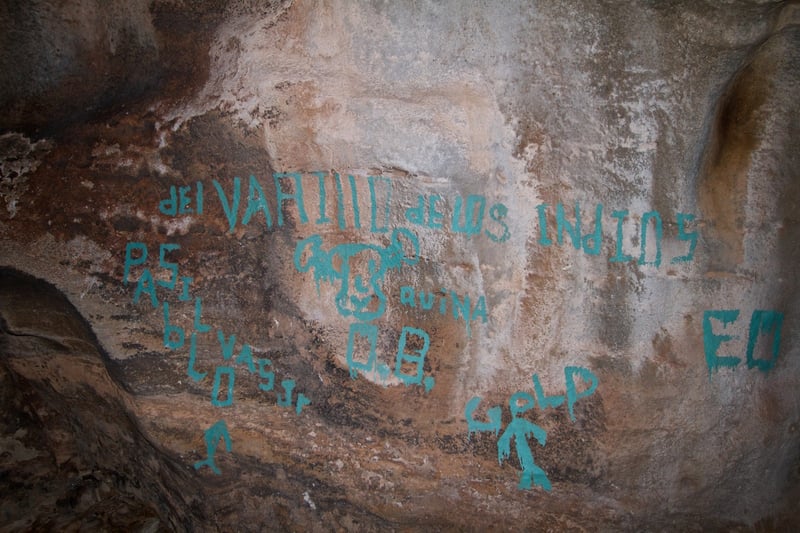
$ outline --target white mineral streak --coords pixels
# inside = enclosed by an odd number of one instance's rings
[[[452,261],[472,265],[469,269],[445,268],[438,279],[419,280],[419,290],[444,288],[472,296],[473,301],[485,293],[489,307],[490,324],[474,324],[460,366],[465,373],[458,382],[469,390],[491,386],[493,376],[506,365],[505,357],[529,359],[512,341],[519,296],[524,291],[525,245],[532,218],[531,206],[538,204],[537,190],[518,184],[525,173],[525,161],[514,157],[515,131],[500,109],[500,95],[508,78],[507,65],[497,62],[497,55],[514,45],[505,20],[487,20],[483,11],[429,6],[433,13],[422,27],[394,18],[406,15],[341,1],[310,12],[304,4],[293,7],[292,20],[271,25],[244,17],[221,26],[212,49],[211,79],[196,100],[170,117],[177,129],[186,119],[219,107],[246,126],[261,133],[277,171],[336,169],[343,173],[362,168],[399,169],[419,179],[409,182],[405,196],[397,198],[392,208],[401,213],[403,203],[415,201],[417,194],[440,194],[452,205],[453,196],[487,192],[487,209],[497,201],[508,205],[512,239],[503,244],[483,244],[484,235],[468,241],[453,235],[420,231],[421,255],[441,262],[443,250],[462,249]],[[319,320],[319,300],[312,289],[305,312]],[[474,32],[474,44],[465,48],[463,39],[453,37],[462,32]],[[454,411],[460,403],[466,392],[453,397]]]
[[[591,3],[580,8],[548,3],[535,5],[495,2],[488,8],[453,2],[420,5],[418,12],[393,4],[295,2],[286,16],[234,17],[219,28],[212,47],[210,78],[196,99],[165,117],[176,128],[191,117],[219,108],[262,137],[276,171],[330,170],[358,174],[357,169],[382,169],[395,180],[394,217],[414,203],[417,194],[439,194],[450,202],[458,195],[485,194],[488,207],[499,201],[508,206],[511,238],[503,244],[418,228],[422,256],[445,266],[434,270],[405,272],[420,290],[451,289],[459,294],[486,295],[490,325],[473,324],[458,362],[458,375],[449,401],[455,414],[470,396],[498,388],[530,388],[530,374],[537,373],[546,387],[562,390],[564,365],[589,366],[592,359],[622,360],[634,375],[651,356],[655,337],[693,338],[703,310],[696,296],[701,281],[702,241],[691,263],[670,264],[670,259],[687,253],[688,243],[674,239],[676,213],[698,214],[696,229],[702,226],[693,185],[702,157],[701,149],[714,115],[713,100],[736,70],[744,52],[729,53],[757,40],[770,26],[763,19],[748,25],[733,17],[720,26],[689,10],[667,25],[665,12],[646,9],[610,12]],[[549,204],[549,238],[555,242],[554,204],[563,203],[569,221],[580,204],[584,235],[594,230],[594,207],[603,203],[603,250],[595,257],[573,248],[567,236],[563,245],[541,246],[536,205]],[[345,340],[347,332],[331,303],[333,291],[308,284],[295,289],[304,314],[322,323],[331,322]],[[642,215],[657,210],[665,227],[661,267],[638,265]],[[621,250],[634,258],[625,264],[609,263],[617,239],[615,210],[627,210]],[[395,316],[398,288],[386,286],[390,319]],[[317,231],[310,224],[298,238]]]

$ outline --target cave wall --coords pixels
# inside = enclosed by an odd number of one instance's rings
[[[426,523],[431,528],[531,527],[670,528],[782,524],[797,498],[798,462],[798,265],[800,8],[796,2],[253,2],[5,2],[0,8],[0,263],[55,285],[90,325],[104,363],[147,441],[187,470],[171,490],[209,491],[194,527],[404,528]],[[11,333],[19,305],[0,309]]]

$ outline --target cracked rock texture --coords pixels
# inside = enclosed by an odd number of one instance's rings
[[[791,1],[659,2],[441,2],[78,0],[67,2],[2,2],[0,15],[0,530],[343,530],[794,530],[800,493],[800,379],[798,265],[800,261],[800,4]]]

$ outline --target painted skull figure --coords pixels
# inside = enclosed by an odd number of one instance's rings
[[[383,315],[386,308],[386,297],[382,287],[385,276],[389,270],[398,270],[405,264],[413,265],[419,261],[419,243],[415,234],[404,228],[396,228],[392,233],[390,243],[386,246],[363,243],[348,243],[335,246],[328,251],[324,250],[321,235],[313,235],[299,242],[295,248],[294,263],[298,272],[307,272],[313,270],[318,292],[320,280],[325,280],[332,284],[339,286],[335,301],[338,310],[343,317],[352,316],[359,321],[368,322]]]

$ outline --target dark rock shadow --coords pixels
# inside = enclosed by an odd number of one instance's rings
[[[138,425],[131,397],[108,372],[108,360],[88,324],[63,294],[51,284],[15,270],[0,267],[0,495],[0,531],[50,531],[81,530],[151,531],[196,529],[203,519],[198,482],[186,466],[148,439]]]

